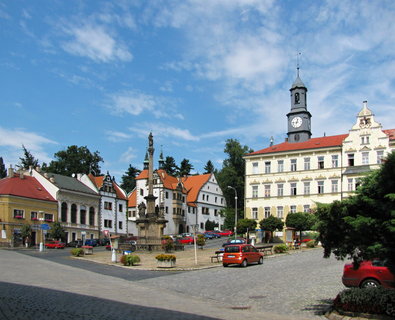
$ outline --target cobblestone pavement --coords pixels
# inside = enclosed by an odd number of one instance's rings
[[[147,286],[164,288],[190,296],[230,303],[235,307],[246,308],[259,312],[270,312],[285,315],[292,317],[299,316],[304,319],[323,319],[322,313],[328,308],[330,302],[341,290],[345,289],[341,282],[342,273],[344,262],[333,258],[327,259],[322,258],[323,253],[321,248],[312,250],[298,251],[290,255],[278,256],[264,260],[264,265],[253,265],[246,268],[233,267],[202,270],[191,272],[186,272],[171,276],[154,279],[146,279],[138,282]]]
[[[195,289],[189,288],[186,293],[182,290],[172,288],[164,282],[160,281],[155,286],[155,280],[170,278],[174,281],[184,281],[176,277],[185,275],[188,273],[178,273],[150,279],[147,283],[148,279],[137,281],[128,281],[117,277],[104,275],[86,270],[19,253],[15,251],[0,250],[0,319],[26,320],[57,319],[161,319],[239,319],[245,317],[249,319],[269,319],[273,320],[296,319],[304,319],[291,314],[286,316],[270,312],[259,312],[249,309],[244,310],[232,309],[233,303],[219,298],[207,297],[196,295]],[[194,271],[189,274],[195,273],[195,277],[199,277],[199,271]],[[222,267],[210,270],[223,270]],[[205,282],[203,277],[198,282]],[[230,272],[237,270],[229,268]],[[229,285],[226,281],[225,288]]]

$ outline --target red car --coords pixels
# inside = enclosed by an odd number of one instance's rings
[[[181,238],[177,238],[177,242],[183,244],[193,244],[194,242],[194,238],[192,237],[185,237]]]
[[[59,241],[47,241],[49,242],[45,243],[45,247],[48,248],[64,249],[66,245],[64,245],[66,244]]]
[[[230,264],[238,264],[242,267],[246,267],[249,264],[254,263],[263,264],[263,253],[258,251],[255,247],[249,244],[238,244],[236,245],[229,245],[224,247],[224,253],[222,258],[223,266],[226,267]]]
[[[371,261],[363,261],[360,265],[358,269],[355,269],[353,263],[347,264],[344,267],[342,279],[343,284],[347,287],[359,287],[361,288],[376,287],[380,286],[388,288],[395,288],[395,276],[390,271],[387,266],[385,262],[378,260]]]

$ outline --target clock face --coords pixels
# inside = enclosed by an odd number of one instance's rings
[[[302,124],[302,118],[300,117],[294,117],[291,121],[291,125],[295,128],[299,128]]]

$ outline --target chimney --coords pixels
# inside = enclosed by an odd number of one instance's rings
[[[8,169],[8,177],[10,177],[10,178],[14,177],[14,171],[11,165],[10,166]]]
[[[49,179],[51,183],[55,183],[55,179],[52,175],[50,178],[51,179]]]
[[[285,140],[285,142],[288,142],[288,137],[286,137]]]
[[[21,170],[20,169],[19,174],[20,179],[24,179],[24,172],[25,171]]]

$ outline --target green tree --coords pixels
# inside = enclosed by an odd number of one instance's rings
[[[190,173],[194,168],[192,164],[188,160],[184,158],[181,162],[179,167],[178,170],[177,174],[181,177],[190,175]]]
[[[73,145],[64,150],[58,151],[54,156],[56,160],[51,161],[49,165],[43,165],[43,171],[60,174],[68,176],[72,176],[72,174],[81,173],[87,174],[92,173],[97,176],[101,174],[99,162],[103,162],[103,159],[98,151],[92,153],[86,146],[80,147]]]
[[[320,234],[318,239],[322,244],[324,248],[324,256],[328,258],[332,252],[339,259],[352,257],[356,263],[364,259],[383,258],[389,259],[392,272],[395,272],[395,153],[391,152],[379,170],[374,171],[362,180],[362,184],[356,191],[356,195],[342,201],[336,201],[331,204],[319,204],[317,210],[318,224],[317,229]]]
[[[175,176],[177,173],[178,172],[178,168],[175,162],[175,160],[174,158],[170,156],[166,156],[165,161],[164,159],[163,169],[170,175]]]
[[[196,240],[197,247],[198,246],[201,248],[199,249],[203,249],[203,247],[206,243],[206,241],[203,234],[198,234]]]
[[[218,227],[218,223],[217,223],[214,221],[207,220],[205,223],[205,230],[210,231],[215,229],[215,227]]]
[[[122,181],[121,186],[126,192],[127,193],[131,192],[135,187],[136,186],[136,182],[135,178],[139,175],[141,171],[138,169],[134,167],[129,164],[128,170],[125,173],[122,177],[121,179]]]
[[[212,162],[210,161],[212,160],[208,160],[208,161],[205,166],[204,169],[204,174],[213,173],[215,172],[215,168]]]
[[[292,213],[292,212],[287,215],[285,223],[287,227],[295,228],[299,233],[299,239],[301,239],[302,231],[311,230],[312,230],[317,220],[315,215],[311,213],[305,212],[298,212]]]
[[[224,194],[228,206],[235,207],[235,201],[233,200],[235,196],[235,191],[227,187],[230,186],[236,189],[238,199],[237,208],[244,208],[244,186],[245,166],[245,162],[243,158],[244,154],[254,151],[247,146],[241,146],[238,140],[232,139],[227,139],[225,146],[224,151],[228,156],[223,162],[223,168],[218,172],[217,177],[218,182]]]
[[[282,230],[284,225],[284,222],[280,219],[282,218],[275,217],[271,215],[269,217],[264,219],[259,222],[260,228],[266,231],[269,231],[270,233],[269,243],[271,241],[273,233],[276,230]]]
[[[65,238],[65,231],[60,222],[54,222],[51,227],[50,231],[49,232],[50,237],[54,239],[61,240]]]
[[[7,175],[7,173],[4,162],[3,163],[3,159],[4,158],[0,157],[0,179],[5,178]]]
[[[38,165],[38,160],[32,155],[30,151],[28,151],[24,145],[22,145],[23,153],[24,153],[24,157],[20,157],[20,164],[16,165],[21,169],[25,169],[25,170],[29,169],[30,166],[34,168],[36,168]]]
[[[237,233],[241,233],[242,234],[247,233],[247,238],[249,238],[249,232],[251,231],[255,231],[257,224],[256,220],[252,219],[239,219],[237,223]]]
[[[233,232],[235,225],[235,209],[228,207],[223,209],[222,209],[220,213],[225,217],[224,222],[224,229],[227,230],[232,230]]]

